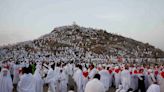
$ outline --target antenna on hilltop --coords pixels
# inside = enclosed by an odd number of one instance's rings
[[[76,26],[77,25],[75,21],[73,21],[73,26]]]

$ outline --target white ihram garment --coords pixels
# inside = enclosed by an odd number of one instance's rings
[[[123,70],[121,73],[121,82],[124,90],[126,91],[130,88],[131,84],[130,86],[131,80],[131,76],[129,71],[127,70]]]
[[[146,92],[160,92],[160,88],[159,85],[155,84],[151,84]]]
[[[34,75],[35,83],[35,88],[36,92],[43,92],[43,86],[44,82],[42,78],[41,77],[40,73],[38,72],[41,71],[37,68],[35,71]]]
[[[109,88],[109,82],[110,82],[109,78],[109,74],[107,70],[101,70],[99,73],[101,77],[100,80],[104,86],[105,87],[105,91],[107,91]]]
[[[83,92],[83,74],[81,70],[80,69],[76,69],[78,70],[74,73],[73,78],[75,82],[77,85],[77,92]]]
[[[20,81],[18,83],[18,92],[35,92],[35,80],[32,74],[30,73],[28,74],[24,74],[20,77]]]
[[[6,69],[2,69],[2,71],[0,75],[0,92],[12,92],[13,86],[11,77],[9,71]],[[7,75],[4,76],[3,71],[7,71]]]
[[[85,92],[105,92],[105,89],[103,84],[97,79],[93,79],[89,81],[86,85]]]

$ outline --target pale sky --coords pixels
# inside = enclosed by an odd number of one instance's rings
[[[149,43],[160,49],[164,50],[164,11],[164,0],[0,0],[0,45],[9,44],[24,41],[36,39],[42,35],[49,33],[56,27],[66,25],[71,25],[75,21],[78,25],[88,27],[103,29],[107,30],[108,32],[120,34],[126,37],[132,38],[136,40]]]

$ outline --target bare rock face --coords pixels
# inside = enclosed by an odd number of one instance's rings
[[[102,59],[106,59],[106,60],[112,57],[118,57],[120,56],[124,58],[164,58],[164,53],[163,51],[152,46],[147,43],[143,43],[135,40],[118,35],[106,32],[106,30],[81,27],[75,24],[74,25],[58,27],[53,30],[52,32],[32,41],[29,41],[23,42],[13,45],[4,46],[0,48],[0,61],[4,61],[8,60],[15,61],[59,61],[80,60],[85,61],[96,58]]]

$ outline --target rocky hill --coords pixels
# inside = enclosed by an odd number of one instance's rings
[[[128,38],[119,35],[113,34],[101,29],[97,29],[81,27],[77,25],[74,24],[74,25],[58,27],[53,30],[52,32],[32,41],[29,41],[23,42],[13,45],[4,46],[0,48],[0,61],[4,61],[8,60],[15,61],[65,61],[76,60],[87,61],[93,59],[108,60],[112,58],[116,58],[120,57],[125,58],[164,58],[164,53],[162,50],[158,49],[153,46],[148,44],[149,43],[144,43]]]

